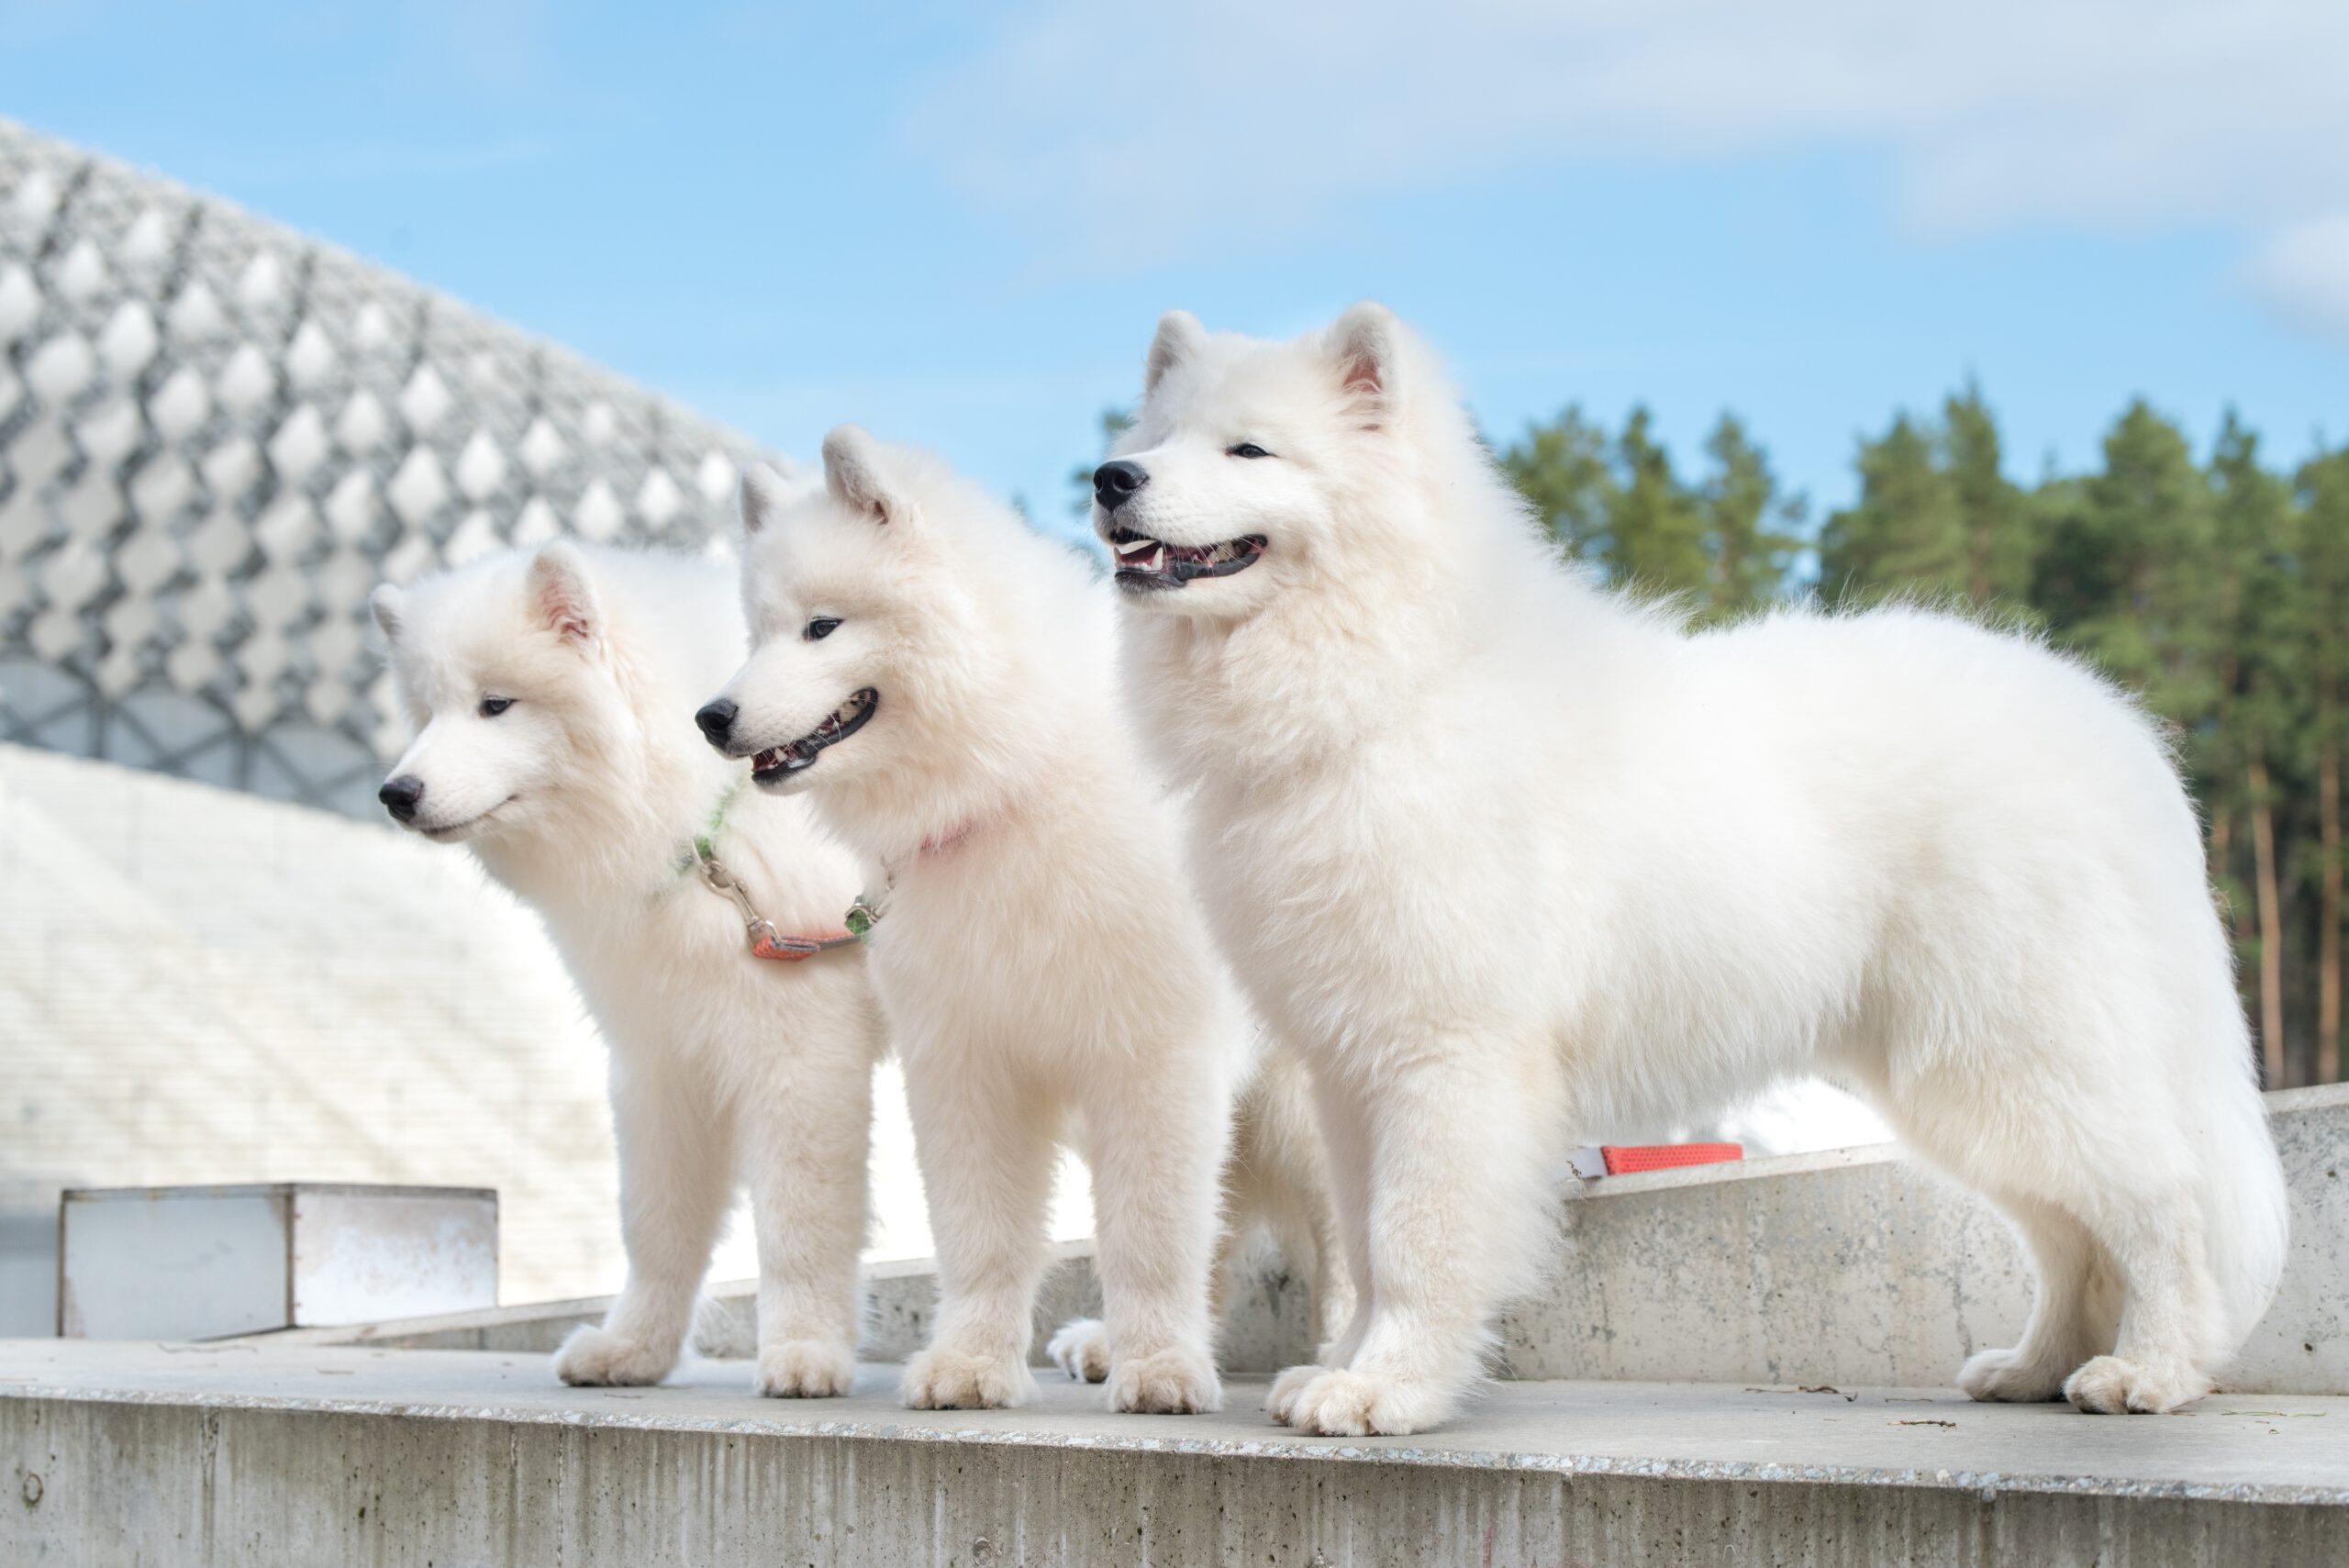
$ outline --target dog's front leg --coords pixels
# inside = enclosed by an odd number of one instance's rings
[[[773,1397],[816,1397],[846,1395],[853,1385],[860,1297],[858,1266],[867,1222],[873,1064],[854,1022],[811,1019],[792,1051],[771,1053],[763,1090],[740,1104],[740,1134],[760,1259],[757,1392]]]
[[[1367,1173],[1367,1194],[1340,1192],[1341,1212],[1359,1229],[1366,1277],[1357,1276],[1357,1318],[1340,1348],[1342,1366],[1293,1371],[1275,1385],[1275,1414],[1301,1431],[1334,1435],[1403,1434],[1423,1430],[1446,1419],[1481,1371],[1489,1319],[1503,1298],[1533,1274],[1547,1194],[1538,1137],[1541,1115],[1523,1064],[1494,1040],[1455,1039],[1382,1064],[1376,1073],[1323,1070],[1316,1075],[1331,1127],[1332,1163],[1341,1184],[1355,1172]]]
[[[622,1235],[629,1265],[627,1281],[601,1327],[582,1326],[568,1338],[554,1359],[557,1374],[569,1384],[632,1385],[657,1383],[674,1368],[692,1320],[696,1296],[731,1195],[731,1129],[716,1111],[715,1097],[700,1071],[656,1051],[635,1055],[614,1049],[610,1084],[620,1172]]]
[[[941,1296],[930,1345],[908,1362],[901,1388],[906,1405],[918,1408],[980,1408],[1019,1405],[1033,1399],[1037,1385],[1027,1364],[1033,1300],[1042,1269],[1044,1231],[1056,1146],[1044,1102],[1001,1051],[967,1042],[932,1039],[906,1045],[904,1066],[908,1106],[940,1266]]]
[[[1175,1040],[1163,1049],[1138,1051],[1131,1063],[1091,1075],[1095,1087],[1084,1108],[1097,1216],[1097,1260],[1103,1289],[1108,1345],[1108,1401],[1113,1410],[1165,1413],[1209,1412],[1220,1407],[1220,1389],[1212,1357],[1208,1311],[1209,1274],[1217,1250],[1219,1184],[1230,1130],[1229,1098],[1203,1049]]]

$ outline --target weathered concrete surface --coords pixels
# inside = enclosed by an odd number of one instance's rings
[[[1977,1407],[1931,1390],[1823,1392],[1660,1385],[1500,1385],[1448,1431],[1413,1440],[1312,1440],[1270,1427],[1253,1408],[1262,1385],[1237,1385],[1224,1416],[1122,1418],[1097,1409],[1097,1391],[1051,1381],[1039,1409],[946,1415],[897,1410],[892,1368],[869,1368],[851,1399],[798,1404],[748,1397],[735,1369],[705,1362],[662,1389],[564,1390],[533,1356],[333,1347],[12,1341],[0,1349],[0,1562],[22,1563],[670,1564],[744,1562],[838,1564],[1299,1563],[2057,1564],[2311,1563],[2349,1561],[2349,1400],[2210,1398],[2174,1418],[2089,1418],[2062,1407]]]
[[[2032,1279],[2012,1234],[1982,1200],[1931,1175],[1889,1145],[1612,1178],[1563,1208],[1560,1264],[1542,1296],[1510,1312],[1500,1329],[1507,1376],[1943,1385],[1973,1351],[2014,1343],[2028,1315]],[[2349,1084],[2266,1096],[2291,1195],[2292,1247],[2277,1298],[2221,1385],[2242,1392],[2349,1394]]]
[[[385,1348],[551,1352],[575,1326],[601,1322],[612,1298],[592,1297],[267,1337],[291,1343],[373,1345]],[[1310,1294],[1302,1283],[1276,1268],[1252,1279],[1228,1318],[1219,1345],[1223,1368],[1242,1373],[1274,1372],[1306,1359],[1312,1347]],[[865,1273],[867,1301],[861,1351],[866,1360],[901,1362],[927,1343],[937,1299],[936,1265],[926,1259],[870,1264]],[[1032,1361],[1045,1366],[1044,1347],[1055,1329],[1073,1318],[1100,1316],[1102,1302],[1089,1240],[1054,1244],[1033,1313]],[[707,1308],[695,1332],[697,1349],[713,1356],[749,1356],[754,1344],[755,1280],[715,1284],[705,1291]]]
[[[1560,1260],[1545,1290],[1508,1312],[1498,1329],[1504,1377],[1938,1385],[1975,1350],[2013,1343],[2029,1311],[2030,1276],[2009,1232],[1981,1201],[1919,1169],[1890,1145],[1609,1178],[1562,1204]],[[2349,1394],[2349,1086],[2337,1085],[2267,1096],[2292,1195],[2292,1252],[2276,1303],[2222,1385],[2241,1392]],[[551,1351],[574,1323],[601,1319],[606,1299],[376,1326],[366,1342],[420,1347]],[[1309,1298],[1301,1284],[1275,1273],[1237,1305],[1223,1331],[1222,1363],[1232,1372],[1266,1372],[1301,1361],[1308,1349]],[[874,1268],[866,1355],[899,1361],[924,1341],[936,1294],[931,1265],[914,1262]],[[1099,1310],[1088,1246],[1060,1247],[1037,1309],[1037,1353],[1058,1321]],[[717,1286],[721,1330],[711,1348],[740,1353],[750,1341],[750,1284]],[[348,1330],[322,1335],[322,1342],[353,1340]]]

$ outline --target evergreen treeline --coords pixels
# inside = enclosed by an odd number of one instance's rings
[[[1969,385],[1928,420],[1902,415],[1858,447],[1859,498],[1809,531],[1801,499],[1787,495],[1761,448],[1735,417],[1724,414],[1705,442],[1702,471],[1684,479],[1642,409],[1612,434],[1572,407],[1498,450],[1501,460],[1564,552],[1620,582],[1687,595],[1699,619],[1730,617],[1813,592],[1845,605],[1914,593],[2036,626],[2130,686],[2178,731],[2181,759],[2207,817],[2209,858],[2271,1087],[2341,1077],[2343,882],[2342,767],[2349,690],[2349,446],[2284,470],[2266,462],[2257,437],[2230,413],[2210,454],[2199,460],[2177,427],[2140,401],[2111,426],[2096,472],[2019,484],[2008,478],[1997,423],[1978,391]]]

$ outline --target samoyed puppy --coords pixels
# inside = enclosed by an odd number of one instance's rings
[[[2038,1281],[2021,1343],[1972,1357],[1958,1380],[1976,1399],[2069,1399],[2085,1411],[2166,1411],[2199,1396],[2266,1307],[2284,1258],[2286,1202],[2191,806],[2156,728],[2120,691],[2037,641],[1911,606],[1843,616],[1798,610],[1705,632],[1564,571],[1491,462],[1429,350],[1386,309],[1367,303],[1296,342],[1208,334],[1187,314],[1166,316],[1147,354],[1138,421],[1095,475],[1097,528],[1115,553],[1128,630],[1122,686],[1175,778],[1197,790],[1189,863],[1226,953],[1264,1017],[1309,1057],[1362,1307],[1329,1356],[1276,1380],[1272,1416],[1309,1433],[1411,1433],[1446,1419],[1477,1374],[1496,1303],[1531,1285],[1551,1248],[1551,1176],[1570,1129],[1691,1120],[1789,1075],[1821,1074],[1861,1092],[1922,1157],[1989,1197],[2021,1233]]]
[[[419,731],[379,794],[396,822],[437,842],[463,843],[488,873],[539,912],[608,1044],[628,1280],[602,1326],[576,1329],[555,1357],[555,1372],[571,1385],[656,1384],[678,1361],[703,1276],[738,1183],[749,1188],[759,1260],[756,1389],[766,1396],[841,1396],[852,1383],[860,1305],[858,1262],[865,1228],[872,1075],[885,1038],[861,950],[840,927],[860,884],[855,858],[816,827],[805,805],[746,789],[689,722],[691,704],[734,668],[748,643],[732,569],[716,563],[560,543],[495,557],[373,597],[398,686]],[[796,956],[825,938],[841,944]]]
[[[896,1043],[939,1258],[941,1297],[931,1343],[907,1364],[902,1393],[915,1408],[1014,1406],[1033,1396],[1027,1354],[1057,1140],[1074,1117],[1093,1176],[1109,1407],[1130,1411],[1204,1412],[1220,1399],[1208,1342],[1208,1281],[1231,1093],[1243,1040],[1236,1002],[1181,868],[1178,830],[1145,776],[1114,689],[1114,603],[1080,553],[1049,540],[932,458],[841,427],[824,441],[824,489],[792,497],[757,471],[744,484],[744,590],[755,646],[749,661],[696,716],[711,742],[772,795],[808,795],[825,822],[867,861],[874,981]]]

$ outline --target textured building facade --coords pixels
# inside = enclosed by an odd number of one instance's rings
[[[364,607],[373,585],[560,534],[696,547],[723,536],[750,443],[568,354],[353,258],[169,183],[0,121],[0,1334],[44,1331],[52,1312],[59,1186],[327,1178],[495,1185],[504,1200],[506,1293],[523,1298],[610,1288],[618,1277],[615,1174],[598,1040],[534,919],[458,854],[388,831],[373,793],[404,738]]]
[[[364,815],[398,733],[395,708],[368,634],[365,602],[373,585],[567,532],[597,540],[701,544],[724,535],[740,465],[763,454],[744,439],[567,353],[352,257],[162,180],[0,121],[0,738]]]

